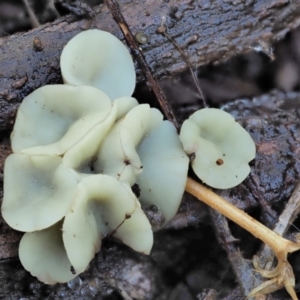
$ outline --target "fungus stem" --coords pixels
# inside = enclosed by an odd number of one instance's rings
[[[216,194],[199,183],[188,177],[186,185],[186,191],[222,214],[243,228],[262,241],[272,249],[278,261],[277,265],[272,271],[265,270],[259,266],[258,258],[254,257],[253,262],[255,269],[264,277],[272,279],[265,282],[251,291],[248,297],[250,297],[261,294],[269,293],[268,288],[275,284],[277,285],[276,289],[280,288],[284,285],[293,300],[297,300],[298,299],[294,289],[295,283],[295,279],[292,268],[287,259],[288,253],[291,253],[300,249],[300,243],[295,243],[286,239],[269,229],[259,222],[221,197]]]

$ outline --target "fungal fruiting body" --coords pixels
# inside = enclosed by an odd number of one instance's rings
[[[17,116],[11,138],[12,149],[14,152],[31,154],[36,155],[62,155],[86,136],[86,133],[91,131],[107,122],[111,125],[114,121],[112,110],[113,105],[108,96],[98,89],[89,86],[75,87],[64,85],[49,85],[38,89],[26,97],[18,110]]]
[[[195,157],[191,164],[198,176],[209,185],[219,188],[228,188],[242,181],[249,171],[248,162],[254,158],[255,148],[251,139],[230,115],[218,110],[206,109],[196,112],[182,126],[180,139],[172,123],[164,120],[160,112],[146,104],[139,105],[131,95],[134,88],[135,76],[133,63],[125,46],[110,34],[95,30],[91,30],[79,34],[65,46],[61,58],[62,73],[65,84],[41,87],[25,98],[19,108],[11,138],[13,153],[6,161],[4,172],[4,193],[2,209],[3,218],[14,229],[26,232],[21,241],[19,252],[20,259],[25,268],[42,281],[49,284],[68,281],[84,271],[101,246],[101,238],[111,233],[125,244],[137,251],[149,254],[153,243],[153,231],[160,228],[173,218],[178,208],[185,188],[189,161],[187,154]],[[150,223],[143,209],[159,214],[159,220]],[[98,48],[101,54],[98,58]]]
[[[212,108],[207,108],[198,111],[191,115],[190,118],[183,123],[180,134],[180,139],[185,151],[191,158],[191,165],[195,173],[203,182],[212,187],[220,189],[232,188],[240,183],[247,177],[250,172],[249,162],[254,159],[256,150],[254,142],[248,132],[237,123],[231,115],[221,110]]]
[[[80,34],[68,43],[61,58],[63,78],[66,84],[45,86],[28,95],[20,106],[11,138],[13,153],[6,159],[4,173],[4,193],[2,209],[3,218],[9,225],[17,230],[26,232],[21,241],[19,251],[20,259],[25,268],[42,281],[49,284],[68,281],[84,271],[95,254],[101,248],[101,238],[111,233],[125,244],[137,251],[149,254],[153,243],[153,232],[166,224],[176,213],[185,187],[188,167],[188,158],[183,150],[174,126],[169,121],[164,121],[160,112],[146,105],[140,105],[131,96],[135,74],[130,70],[128,83],[122,83],[117,75],[120,67],[118,59],[113,59],[118,53],[118,47],[124,52],[125,46],[110,34],[92,30]],[[83,68],[85,72],[79,73],[78,68],[92,54],[77,46],[82,43],[83,38],[85,50],[101,45],[103,57],[95,63],[96,69]],[[142,208],[155,206],[162,214],[162,223],[152,227]],[[132,70],[133,64],[128,51],[122,58],[129,61],[122,66]],[[133,192],[134,188],[141,191],[137,197]],[[109,73],[106,68],[110,65],[114,72]],[[114,89],[108,88],[115,79]],[[110,41],[106,43],[101,40],[103,36]]]
[[[94,29],[85,31],[77,35],[72,39],[68,43],[62,51],[60,63],[62,75],[64,83],[76,86],[86,85],[96,87],[104,92],[113,100],[120,97],[131,95],[134,92],[136,76],[133,62],[129,52],[122,42],[108,32]]]
[[[180,203],[186,180],[184,177],[187,172],[188,159],[181,146],[175,127],[168,121],[163,121],[163,116],[157,109],[151,108],[146,103],[135,107],[121,120],[114,125],[99,149],[94,166],[98,172],[103,172],[123,182],[129,182],[132,187],[136,182],[140,190],[140,201],[143,206],[149,206],[154,205],[158,207],[164,216],[165,220],[164,224],[171,220],[175,215]]]
[[[46,283],[51,284],[68,281],[75,277],[86,269],[89,263],[101,246],[101,239],[108,234],[117,228],[115,236],[132,248],[137,251],[149,254],[153,241],[153,236],[150,223],[145,216],[137,200],[129,188],[110,176],[102,175],[94,175],[83,179],[78,184],[76,190],[76,194],[72,199],[72,203],[69,207],[63,219],[49,227],[39,231],[29,232],[25,233],[21,241],[19,251],[20,259],[25,268],[40,280]]]

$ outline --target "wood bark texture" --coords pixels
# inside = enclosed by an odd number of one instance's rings
[[[173,0],[167,1],[145,0],[119,0],[122,11],[133,33],[144,32],[148,37],[148,43],[141,46],[147,61],[155,77],[159,79],[177,74],[187,68],[187,64],[172,43],[163,35],[158,33],[157,29],[163,22],[167,28],[168,33],[184,50],[194,67],[226,60],[236,55],[258,49],[271,55],[271,45],[282,38],[291,30],[300,24],[300,2],[285,0],[197,0]],[[20,33],[0,39],[0,131],[12,129],[17,108],[24,97],[40,86],[62,82],[59,66],[59,60],[62,49],[69,40],[78,33],[89,28],[96,28],[108,31],[122,39],[122,34],[105,6],[95,7],[98,16],[90,20],[86,19],[69,23],[71,18],[65,17],[25,33]],[[142,82],[143,77],[137,65],[137,81]]]

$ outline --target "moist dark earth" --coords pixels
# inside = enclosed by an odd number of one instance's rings
[[[165,229],[155,233],[154,246],[150,256],[137,253],[110,237],[103,240],[102,248],[90,265],[88,270],[67,284],[44,285],[24,270],[18,259],[14,244],[20,239],[21,233],[10,230],[0,216],[0,248],[5,259],[0,260],[0,299],[14,300],[57,299],[101,299],[109,300],[126,299],[156,300],[244,299],[226,252],[226,243],[216,229],[211,212],[206,206],[189,195],[185,195],[176,217]],[[300,30],[296,30],[287,34],[284,40],[274,45],[274,60],[264,53],[253,51],[246,55],[237,56],[219,65],[209,64],[194,70],[209,106],[221,108],[231,113],[250,134],[256,143],[257,153],[255,160],[251,162],[251,174],[242,184],[235,188],[222,192],[222,196],[269,227],[273,228],[299,180],[300,166]],[[201,102],[190,72],[186,71],[177,76],[163,80],[159,82],[181,122],[197,109],[201,108]],[[22,2],[16,0],[8,1],[0,0],[0,35],[5,36],[16,32],[30,30],[32,25]],[[234,239],[234,248],[248,261],[260,249],[261,243],[234,223],[228,222]],[[3,195],[3,162],[10,152],[9,139],[10,131],[0,132],[0,200]],[[44,5],[38,5],[38,1],[32,1],[32,6],[41,23],[52,21],[56,18],[55,13]],[[145,84],[138,84],[134,95],[140,102],[157,103]],[[296,291],[300,290],[300,253],[294,253],[289,259],[294,269],[296,280]],[[266,299],[290,299],[286,291],[281,290]],[[288,232],[288,236],[300,230],[300,221],[296,220]],[[8,233],[13,245],[12,249],[5,247]],[[98,5],[101,1],[86,1],[90,5]]]

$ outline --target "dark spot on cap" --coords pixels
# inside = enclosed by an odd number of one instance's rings
[[[70,269],[71,272],[74,276],[76,273],[76,272],[73,266],[71,266]]]
[[[138,184],[136,182],[131,188],[133,193],[134,193],[137,198],[139,198],[141,193],[140,194],[141,191]]]
[[[125,219],[130,219],[131,218],[131,214],[127,213],[126,212]]]
[[[219,166],[224,164],[224,161],[220,158],[218,158],[216,162],[217,165]]]

